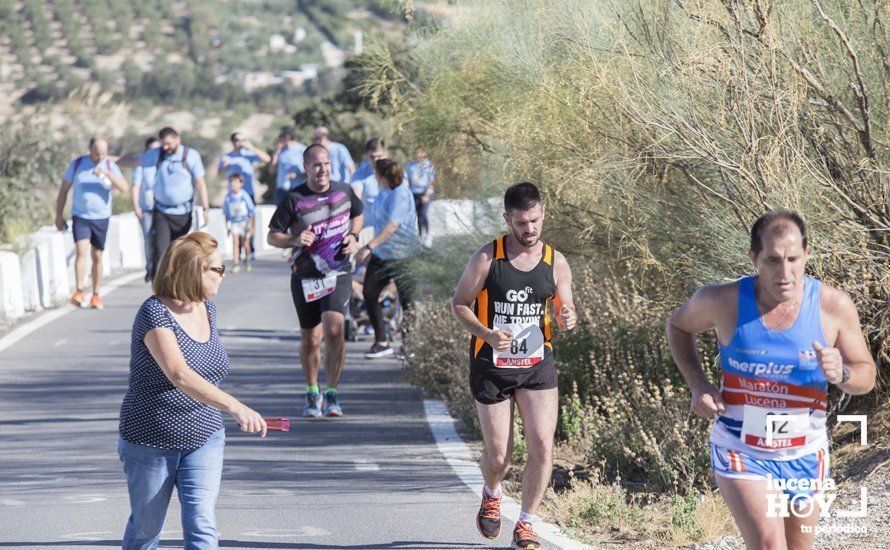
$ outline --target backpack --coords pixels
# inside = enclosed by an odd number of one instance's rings
[[[158,160],[156,166],[155,180],[154,183],[156,186],[160,171],[160,167],[165,158],[163,149],[160,149],[158,155]],[[186,164],[187,154],[189,150],[188,146],[183,146],[183,152],[180,161],[186,169],[191,175],[191,171]],[[182,204],[187,207],[188,212],[192,212],[193,200],[190,200]],[[155,203],[165,207],[174,208],[181,205],[170,205],[159,202],[155,196]]]

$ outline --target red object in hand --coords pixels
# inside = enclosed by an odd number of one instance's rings
[[[289,420],[288,418],[264,418],[267,425],[267,430],[272,431],[278,431],[285,432],[289,431],[290,427]]]

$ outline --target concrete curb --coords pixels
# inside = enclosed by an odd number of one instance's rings
[[[59,305],[67,301],[75,284],[74,270],[75,246],[70,234],[60,232],[51,226],[45,226],[36,232],[25,236],[20,240],[19,253],[10,247],[0,251],[0,323],[10,324],[27,313]],[[434,200],[430,207],[430,233],[432,238],[492,231],[497,227],[497,219],[491,214],[499,209],[498,199],[480,200]],[[138,269],[144,267],[144,241],[140,223],[133,212],[111,216],[103,264],[103,277],[109,277],[113,269]],[[203,230],[217,239],[222,259],[232,259],[232,244],[221,209],[213,208],[207,213],[208,223]],[[274,205],[259,205],[255,213],[255,227],[258,233],[255,238],[256,253],[265,253],[276,250],[266,243],[269,223],[276,209]]]
[[[457,433],[454,420],[450,415],[444,402],[440,400],[427,399],[423,401],[426,419],[440,452],[444,456],[454,472],[468,488],[472,490],[481,499],[482,494],[483,478],[477,462],[473,457],[470,449]],[[558,526],[545,522],[535,522],[534,527],[539,538],[563,550],[576,550],[589,549],[593,547],[566,537]],[[521,511],[517,501],[505,495],[502,499],[501,510],[502,516],[515,523]],[[501,537],[506,537],[504,528]]]

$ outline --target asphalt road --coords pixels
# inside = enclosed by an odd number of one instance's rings
[[[291,417],[291,432],[270,434],[266,439],[241,433],[229,418],[223,484],[217,509],[222,548],[330,548],[334,549],[413,548],[439,549],[493,547],[474,530],[478,498],[456,476],[438,450],[425,418],[421,391],[404,382],[397,360],[366,361],[362,356],[370,341],[350,344],[340,387],[344,418],[302,420],[304,385],[298,361],[298,332],[288,288],[288,270],[279,259],[260,260],[253,272],[227,275],[217,299],[220,333],[233,365],[222,387],[269,417]],[[0,352],[0,548],[118,548],[129,511],[125,480],[116,452],[119,407],[127,386],[131,321],[150,288],[140,280],[122,286],[106,298],[106,309],[71,311]],[[174,496],[166,521],[161,547],[182,547],[178,502]],[[498,546],[509,547],[512,524],[506,520]]]

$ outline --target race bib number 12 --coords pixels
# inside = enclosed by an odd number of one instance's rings
[[[809,409],[781,409],[777,410],[749,405],[745,405],[742,430],[742,439],[745,444],[758,448],[776,450],[795,448],[804,446],[807,440],[806,433],[810,426]],[[772,428],[768,430],[767,420]]]

